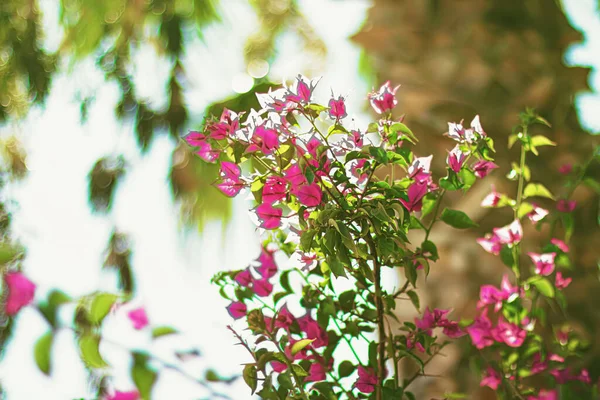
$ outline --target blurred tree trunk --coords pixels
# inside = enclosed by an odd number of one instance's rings
[[[495,140],[498,163],[502,168],[494,173],[498,190],[514,195],[517,186],[501,178],[517,155],[507,150],[507,138],[518,119],[518,113],[526,107],[533,107],[553,125],[552,129],[541,128],[540,132],[559,144],[557,148],[545,148],[538,158],[529,160],[533,178],[560,194],[563,180],[556,170],[563,162],[581,162],[593,152],[592,137],[580,128],[573,100],[576,93],[589,90],[587,85],[588,69],[566,67],[563,62],[565,51],[570,45],[581,40],[583,36],[570,26],[559,2],[544,0],[375,0],[364,27],[353,39],[363,47],[380,82],[389,80],[395,85],[400,84],[398,111],[406,114],[406,122],[421,139],[416,152],[422,155],[434,154],[434,173],[444,173],[446,151],[454,144],[442,135],[447,129],[446,122],[464,119],[467,125],[476,114],[480,115],[484,130]],[[499,284],[501,274],[508,272],[497,259],[483,252],[473,239],[494,227],[511,222],[512,213],[479,209],[479,202],[490,190],[484,182],[465,199],[458,192],[446,202],[477,219],[481,226],[478,232],[461,233],[438,225],[434,240],[440,241],[441,259],[434,267],[423,292],[425,303],[434,306],[453,304],[455,318],[473,316],[480,283]],[[576,278],[566,293],[570,300],[572,322],[589,335],[599,331],[595,326],[599,320],[592,304],[598,301],[598,279],[584,279],[595,273],[597,248],[600,236],[596,220],[598,200],[593,191],[582,188],[573,195],[580,205],[576,218],[577,233],[571,241],[577,269],[568,273]],[[479,384],[459,343],[446,351],[448,356],[430,364],[426,373],[449,375],[455,379],[419,378],[412,389],[420,388],[417,397],[442,396],[445,391],[469,391],[477,398],[496,398],[490,389],[477,389]],[[526,236],[535,244],[547,239],[548,229],[537,232],[529,223],[525,223]],[[555,203],[548,201],[540,205],[553,210]],[[593,361],[597,364],[599,350],[594,349]],[[563,238],[560,228],[556,235]]]

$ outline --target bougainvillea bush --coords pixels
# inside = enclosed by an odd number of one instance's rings
[[[566,195],[558,198],[530,176],[527,159],[555,144],[544,136],[529,134],[533,124],[550,125],[531,110],[524,112],[509,139],[509,146],[520,146],[520,155],[507,177],[515,183],[515,198],[492,189],[481,206],[512,209],[513,217],[478,240],[483,250],[499,257],[508,269],[502,280],[482,286],[474,320],[461,320],[451,309],[422,307],[416,288],[426,280],[432,263],[439,260],[437,247],[429,238],[435,223],[444,223],[461,230],[477,226],[464,212],[440,206],[447,191],[465,192],[499,167],[493,161],[494,144],[476,115],[468,126],[462,123],[448,123],[448,152],[444,155],[413,154],[412,148],[418,139],[395,113],[397,88],[387,83],[367,97],[379,119],[360,131],[348,118],[344,97],[332,95],[327,105],[316,104],[311,97],[318,81],[299,76],[292,85],[257,95],[261,110],[224,110],[219,119],[209,118],[201,132],[190,132],[184,139],[204,161],[220,165],[220,177],[214,184],[225,196],[247,196],[255,202],[250,212],[264,240],[257,259],[246,268],[220,272],[213,280],[229,303],[227,310],[236,323],[229,328],[236,341],[247,350],[252,359],[239,371],[252,392],[264,399],[415,399],[411,385],[425,373],[426,365],[452,341],[466,341],[472,349],[472,360],[480,376],[480,384],[494,390],[501,399],[589,399],[599,396],[596,382],[578,362],[587,345],[565,326],[566,299],[561,291],[569,285],[569,240],[574,228],[571,212],[577,205],[568,198],[582,178],[586,165],[571,171]],[[35,287],[21,272],[8,272],[5,277],[7,289],[6,314],[13,315],[32,301]],[[114,301],[101,302],[96,298],[80,319],[94,319],[88,330],[95,352],[101,335],[96,328]],[[539,228],[546,223],[552,225],[544,248],[534,249],[524,246],[523,226],[530,223]],[[146,366],[147,355],[136,355],[137,376],[151,376],[140,389],[127,395],[148,397],[156,373]],[[413,305],[419,314],[413,321],[400,321],[394,311],[399,300]],[[434,177],[430,169],[433,156],[446,157],[446,175]],[[149,324],[141,308],[128,313],[136,328]],[[401,278],[396,289],[381,281],[383,271],[397,273]],[[404,375],[399,365],[405,360],[418,366],[415,374]],[[538,205],[557,201],[552,212]],[[157,329],[157,337],[170,331]],[[447,398],[464,398],[457,392]],[[283,268],[281,258],[290,260]]]

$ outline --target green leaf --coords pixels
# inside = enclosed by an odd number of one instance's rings
[[[176,329],[169,326],[161,326],[154,328],[152,331],[152,336],[153,338],[157,338],[163,336],[174,334],[177,334],[178,332]]]
[[[411,290],[410,289],[407,293],[412,303],[417,310],[418,312],[420,308],[420,301],[418,295],[415,291]]]
[[[38,339],[34,347],[34,355],[36,363],[38,367],[44,374],[49,375],[51,367],[51,348],[53,340],[53,331],[49,331]]]
[[[379,147],[372,146],[369,148],[369,152],[374,159],[381,164],[386,164],[388,161],[387,152],[383,149]]]
[[[292,369],[296,375],[300,377],[304,377],[308,376],[308,374],[306,370],[302,367],[300,365],[294,364],[292,365]]]
[[[131,377],[140,395],[142,400],[150,400],[152,388],[155,383],[157,377],[156,373],[148,368],[147,363],[147,356],[140,353],[134,353],[134,364],[131,370]]]
[[[101,324],[103,320],[109,312],[111,308],[116,301],[120,297],[114,294],[104,293],[100,293],[94,297],[91,306],[90,310],[89,317],[91,323],[97,325]]]
[[[13,260],[20,252],[16,247],[10,244],[6,243],[0,243],[0,264],[4,264],[8,262]]]
[[[332,258],[328,260],[328,265],[331,272],[337,277],[346,277],[346,273],[344,267],[344,266],[341,262],[336,259]]]
[[[554,199],[554,197],[548,189],[544,185],[537,183],[529,183],[524,190],[523,197],[525,198],[537,196],[538,197],[545,197],[550,199]]]
[[[244,367],[243,372],[243,378],[245,382],[249,387],[251,390],[251,395],[252,393],[253,395],[256,390],[258,381],[257,380],[257,370],[255,365],[253,364],[249,364]]]
[[[298,341],[292,346],[291,351],[292,356],[294,356],[306,347],[312,343],[316,339],[303,339]]]
[[[350,361],[346,360],[339,365],[338,370],[339,377],[342,378],[349,376],[353,373],[356,368]]]
[[[552,141],[546,137],[542,135],[538,135],[531,137],[531,145],[536,147],[545,146],[556,146],[556,143]]]
[[[528,214],[532,211],[534,210],[534,206],[531,204],[527,202],[523,202],[519,208],[517,212],[517,215],[519,219]]]
[[[507,246],[503,246],[500,251],[500,257],[503,263],[507,266],[511,268],[513,268],[515,265],[512,249]]]
[[[553,286],[551,282],[546,278],[540,278],[530,282],[530,284],[536,287],[536,288],[540,293],[546,297],[550,298],[554,298],[555,294],[555,291]]]
[[[108,366],[100,354],[99,349],[100,337],[92,334],[84,334],[79,341],[79,345],[80,353],[82,360],[88,367],[93,368],[103,368]]]
[[[399,132],[401,132],[403,137],[407,139],[412,143],[414,144],[419,141],[418,140],[411,130],[404,124],[399,122],[395,122],[390,128],[390,132],[394,133]]]
[[[426,253],[430,253],[432,255],[428,258],[430,258],[434,261],[437,261],[439,258],[438,251],[436,245],[432,242],[428,240],[422,243],[421,248],[424,254]]]
[[[472,171],[467,168],[463,168],[458,174],[459,177],[463,184],[462,189],[466,191],[468,189],[475,183],[477,179],[475,175]]]
[[[445,208],[441,215],[441,220],[447,224],[457,229],[465,229],[479,226],[469,218],[468,215],[461,211]]]

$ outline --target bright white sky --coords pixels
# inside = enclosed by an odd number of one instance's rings
[[[169,161],[175,142],[162,136],[156,139],[149,153],[142,158],[137,151],[131,126],[117,123],[113,111],[119,94],[116,85],[106,82],[90,61],[70,74],[57,76],[45,110],[35,109],[24,123],[0,128],[1,135],[17,133],[26,145],[30,172],[23,182],[11,186],[8,195],[14,201],[14,232],[28,250],[24,271],[39,285],[38,296],[43,299],[48,290],[57,287],[74,296],[98,290],[114,290],[114,278],[102,274],[100,269],[107,240],[114,224],[134,238],[133,265],[138,278],[139,294],[135,304],[146,306],[152,325],[170,324],[185,333],[182,337],[162,339],[162,345],[151,347],[148,332],[133,332],[123,312],[107,320],[107,335],[126,345],[152,350],[168,359],[171,349],[197,346],[203,353],[202,360],[186,362],[185,367],[191,374],[200,375],[204,366],[209,365],[225,375],[240,373],[239,364],[250,360],[225,329],[231,321],[215,288],[208,281],[217,270],[243,267],[258,254],[258,242],[243,200],[236,201],[232,223],[227,228],[224,242],[220,222],[210,223],[202,236],[182,233],[167,181]],[[34,343],[48,328],[35,311],[24,309],[17,321],[16,333],[0,366],[0,378],[10,400],[91,398],[71,335],[65,332],[58,337],[54,349],[52,378],[45,377],[35,367],[32,350]],[[193,112],[200,114],[207,104],[231,94],[232,81],[245,71],[242,55],[245,38],[256,28],[257,21],[246,2],[227,0],[227,7],[222,9],[223,23],[214,25],[205,32],[205,46],[199,41],[188,47],[186,65],[190,82],[186,98]],[[327,44],[329,55],[317,97],[328,99],[330,88],[346,90],[348,105],[361,126],[365,119],[361,114],[368,89],[357,73],[359,49],[345,39],[359,28],[368,5],[367,1],[303,0],[302,5],[310,21]],[[113,213],[108,218],[91,215],[87,201],[87,175],[97,158],[114,153],[123,153],[132,166],[117,192]],[[598,67],[600,63],[600,22],[592,0],[569,0],[564,4],[573,22],[586,32],[586,41],[572,49],[566,58],[572,63]],[[144,47],[137,56],[135,74],[140,95],[158,107],[164,102],[164,85],[169,69],[169,63],[156,57],[150,47]],[[287,34],[280,42],[280,55],[270,71],[274,78],[292,77],[307,64],[303,54],[296,51],[298,39]],[[161,374],[155,390],[155,399],[197,399],[206,395],[176,373],[166,371]],[[129,377],[127,353],[103,346],[102,350],[113,369],[115,385],[122,390],[134,389]],[[595,92],[578,97],[582,123],[591,130],[600,132],[600,96]],[[96,96],[87,125],[79,125],[78,91]],[[49,24],[55,24],[57,15],[53,0],[41,0]],[[236,400],[250,399],[245,384],[231,388]],[[50,30],[47,47],[57,46],[61,35]],[[596,92],[600,87],[600,76],[594,71],[590,84]]]

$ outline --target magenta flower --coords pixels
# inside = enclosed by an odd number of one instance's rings
[[[345,118],[347,115],[345,104],[345,99],[340,95],[337,99],[331,98],[329,102],[329,114],[331,118],[337,120]]]
[[[548,365],[547,361],[542,361],[541,358],[541,353],[537,352],[539,353],[534,354],[531,367],[530,370],[532,375],[537,374],[546,370],[548,366]]]
[[[327,332],[307,313],[302,317],[297,319],[297,321],[301,331],[305,333],[308,339],[314,339],[314,342],[312,342],[312,347],[317,348],[327,346],[328,340]]]
[[[571,173],[573,168],[571,164],[567,163],[562,165],[561,165],[558,170],[559,173],[563,175],[568,175]]]
[[[291,326],[296,320],[295,316],[290,312],[285,304],[279,311],[276,318],[275,323],[276,328],[282,328],[286,330],[289,330]]]
[[[326,373],[331,370],[333,363],[333,359],[330,359],[328,366],[325,366],[323,362],[316,362],[311,364],[308,377],[306,379],[307,382],[315,382],[322,381],[326,379]]]
[[[227,310],[231,317],[235,319],[239,319],[244,317],[247,313],[247,306],[242,302],[232,302],[227,308]]]
[[[481,160],[477,162],[472,166],[475,176],[479,178],[483,178],[488,175],[491,170],[498,168],[498,166],[494,163],[490,161]]]
[[[559,239],[553,238],[552,240],[551,238],[551,243],[564,253],[568,253],[569,252],[569,248],[567,244],[563,241]]]
[[[245,185],[240,179],[241,171],[239,166],[231,162],[223,161],[221,164],[221,168],[220,173],[223,178],[222,182],[217,185],[218,189],[222,191],[227,197],[232,197],[238,194],[239,192]]]
[[[307,185],[303,185],[297,188],[293,191],[297,198],[300,203],[308,207],[314,207],[319,205],[322,201],[322,191],[318,184],[315,183]]]
[[[392,110],[397,104],[397,100],[395,96],[396,92],[400,86],[396,86],[393,90],[388,80],[386,83],[381,86],[378,92],[373,92],[368,95],[369,100],[372,107],[376,113],[381,114],[385,113]]]
[[[486,386],[494,390],[496,390],[500,384],[502,380],[500,373],[490,366],[488,366],[484,374],[480,383],[481,388]]]
[[[422,207],[422,201],[423,197],[427,194],[428,190],[427,183],[425,182],[415,182],[410,185],[407,191],[408,200],[401,198],[399,200],[402,205],[410,212],[416,211],[420,211]]]
[[[492,192],[487,195],[486,196],[482,201],[481,203],[481,207],[492,208],[497,207],[502,199],[502,195],[500,193],[496,192],[495,188],[492,184]]]
[[[460,172],[465,161],[467,157],[468,153],[463,153],[457,144],[449,153],[447,159],[447,163],[450,168],[456,173]]]
[[[523,234],[522,226],[517,218],[511,224],[501,228],[494,228],[493,232],[499,239],[502,244],[506,244],[511,246],[520,242],[522,238]]]
[[[217,140],[221,140],[233,135],[236,131],[240,129],[239,116],[238,114],[226,108],[224,108],[221,116],[219,122],[213,123],[207,125],[207,129],[210,133],[209,135],[212,139]]]
[[[235,281],[239,283],[241,286],[246,287],[250,286],[252,282],[253,278],[251,273],[249,269],[245,269],[235,275]]]
[[[210,163],[214,163],[218,159],[220,151],[212,148],[208,142],[203,142],[198,145],[198,149],[195,154],[196,154],[205,161]]]
[[[425,353],[425,349],[421,343],[417,341],[414,341],[411,337],[407,337],[406,346],[408,349],[412,349],[415,348],[420,351],[420,352]]]
[[[480,350],[484,348],[492,345],[495,341],[492,335],[492,326],[491,322],[487,316],[487,309],[484,309],[482,313],[478,316],[470,326],[466,328],[467,332],[476,348]]]
[[[257,271],[263,278],[268,279],[274,276],[277,272],[278,268],[275,262],[274,251],[267,249],[263,247],[259,256],[257,260],[259,264]]]
[[[105,399],[110,400],[139,400],[140,398],[139,392],[135,391],[123,392],[119,391],[115,391],[114,394],[110,395]]]
[[[415,182],[429,182],[431,179],[430,167],[433,155],[426,157],[421,157],[415,158],[411,165],[409,166],[408,171],[408,177],[415,180]]]
[[[273,153],[273,151],[279,147],[279,140],[277,131],[274,129],[266,127],[264,124],[262,124],[255,127],[251,139],[251,145],[245,150],[250,153],[258,151],[265,155],[269,155]]]
[[[288,89],[288,93],[286,96],[286,100],[302,104],[306,104],[310,103],[312,94],[314,90],[320,79],[321,78],[310,80],[302,75],[298,75],[292,87]]]
[[[272,204],[276,202],[285,198],[287,194],[287,184],[285,179],[281,177],[275,176],[269,176],[266,180],[262,192],[262,199],[264,203]]]
[[[561,272],[559,270],[556,274],[555,279],[555,285],[557,289],[561,290],[569,286],[572,281],[572,278],[564,278]]]
[[[538,222],[544,218],[549,214],[549,211],[540,207],[533,203],[532,206],[533,206],[533,210],[528,213],[527,216],[530,220],[534,224]]]
[[[281,226],[281,221],[283,210],[279,208],[274,208],[271,204],[263,203],[256,208],[256,213],[261,223],[260,226],[265,229],[270,230],[275,229]]]
[[[552,252],[553,253],[545,253],[541,254],[529,252],[528,255],[531,258],[535,265],[535,273],[539,275],[547,276],[551,274],[554,270],[555,266],[555,261],[556,253]]]
[[[502,248],[502,244],[500,239],[497,235],[493,234],[487,234],[482,238],[476,238],[477,243],[481,245],[483,249],[487,252],[497,256]]]
[[[206,138],[207,137],[203,134],[199,132],[195,131],[190,131],[185,137],[184,135],[184,139],[189,146],[194,147],[198,147],[205,142]]]
[[[350,133],[353,144],[358,148],[362,148],[364,144],[363,134],[358,130],[352,130]]]
[[[295,187],[308,183],[298,164],[291,164],[288,168],[284,170],[284,178],[294,187]]]
[[[260,297],[264,297],[268,296],[272,293],[273,289],[273,285],[265,278],[258,280],[253,280],[252,288],[253,288],[254,293]]]
[[[370,393],[374,392],[375,388],[377,385],[377,377],[373,368],[369,367],[365,368],[365,367],[359,365],[357,371],[358,369],[358,378],[354,386],[361,392],[366,393]]]
[[[545,389],[541,389],[537,396],[529,396],[528,395],[527,400],[557,400],[559,399],[557,390]]]
[[[575,209],[576,205],[576,201],[571,201],[563,199],[557,201],[556,205],[556,209],[561,212],[567,213],[571,212]]]
[[[33,302],[35,293],[36,285],[32,282],[23,274],[19,272],[9,272],[5,274],[4,279],[7,286],[7,290],[8,294],[6,298],[5,311],[8,316],[13,316],[17,314],[19,310]]]
[[[527,332],[516,325],[505,321],[501,316],[497,325],[491,332],[495,340],[499,342],[503,342],[509,346],[514,348],[519,347],[522,345],[527,335]]]
[[[144,307],[140,307],[135,309],[128,312],[128,317],[133,324],[134,329],[139,330],[144,328],[149,325],[149,321],[146,313]]]

